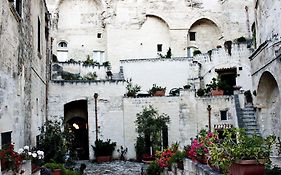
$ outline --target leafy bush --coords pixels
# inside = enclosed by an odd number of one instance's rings
[[[197,95],[197,96],[201,97],[205,95],[205,90],[201,88],[199,89],[198,89],[196,93]]]
[[[96,158],[98,156],[112,156],[112,154],[115,148],[116,144],[116,142],[111,142],[111,140],[109,139],[106,141],[100,140],[100,139],[95,141],[95,146],[92,145],[93,150],[94,150]]]
[[[161,169],[157,162],[155,161],[154,161],[150,163],[147,170],[147,175],[160,175]]]
[[[195,56],[202,53],[201,52],[200,50],[196,50],[193,52],[193,56]]]
[[[54,161],[59,163],[63,163],[64,162],[64,158],[66,151],[70,146],[73,136],[66,128],[63,132],[61,126],[62,126],[60,122],[56,121],[47,121],[40,129],[41,132],[39,136],[39,140],[37,149],[43,150],[44,154],[44,158],[45,162],[49,162]]]

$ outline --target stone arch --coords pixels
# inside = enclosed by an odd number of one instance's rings
[[[188,33],[188,46],[190,45],[194,45],[194,44],[198,46],[200,51],[202,52],[206,52],[211,49],[212,49],[221,44],[221,42],[219,41],[222,35],[221,31],[219,27],[213,20],[206,18],[200,18],[193,22],[190,27]]]
[[[64,120],[67,125],[66,126],[67,128],[71,130],[74,135],[74,139],[72,144],[71,146],[71,150],[75,153],[77,153],[78,158],[84,160],[89,159],[89,148],[88,127],[88,104],[87,100],[79,100],[75,101],[72,101],[64,105]]]
[[[160,15],[150,14],[146,14],[146,18],[150,18],[149,17],[158,19],[159,20],[166,24],[169,29],[170,29],[170,27],[167,21],[165,19],[164,21],[164,17],[163,19]]]
[[[159,57],[159,54],[164,55],[166,55],[167,52],[170,47],[170,28],[167,22],[162,18],[158,16],[149,14],[150,15],[146,15],[146,19],[144,23],[142,25],[139,31],[140,33],[140,37],[139,35],[141,45],[140,48],[140,55],[147,58],[152,58]]]
[[[280,93],[279,88],[276,80],[270,72],[266,71],[261,75],[258,85],[257,90],[256,103],[258,110],[257,109],[257,114],[258,120],[260,124],[261,131],[263,135],[267,135],[273,133],[279,136],[281,135],[279,128],[280,128],[281,123],[280,104],[281,106]]]

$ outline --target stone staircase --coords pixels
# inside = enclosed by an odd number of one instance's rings
[[[242,111],[243,115],[242,119],[244,124],[244,129],[245,127],[246,133],[247,135],[251,135],[255,134],[260,135],[260,134],[257,123],[255,114],[254,107],[251,105],[246,105],[244,109]]]
[[[236,111],[238,119],[238,122],[239,128],[245,128],[246,133],[247,135],[251,135],[255,134],[260,135],[260,134],[257,123],[255,113],[254,108],[252,104],[248,104],[244,106],[246,107],[243,109],[240,107],[239,98],[237,94],[235,94],[234,97],[235,101]]]

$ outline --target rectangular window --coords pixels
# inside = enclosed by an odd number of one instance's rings
[[[38,44],[38,48],[37,49],[40,54],[41,50],[41,24],[39,16],[38,18],[38,32],[37,36],[38,34],[37,38],[38,36],[37,41],[38,41],[37,44]]]
[[[101,38],[102,36],[102,34],[101,33],[97,33],[97,38]]]
[[[94,61],[100,63],[101,65],[104,61],[105,63],[105,59],[104,56],[105,58],[104,54],[105,55],[104,51],[93,51],[93,59]]]
[[[195,41],[196,39],[196,32],[189,32],[189,37],[190,41]]]
[[[157,52],[162,52],[162,44],[157,44]]]
[[[5,133],[1,133],[1,142],[2,146],[8,144],[12,143],[11,142],[11,133],[13,132],[3,132]]]
[[[227,111],[220,111],[221,120],[227,120]]]

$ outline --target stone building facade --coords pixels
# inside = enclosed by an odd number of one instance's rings
[[[273,133],[280,138],[281,134],[280,126],[281,120],[281,107],[280,109],[281,101],[281,80],[280,76],[281,50],[281,36],[280,21],[276,19],[278,19],[278,17],[281,13],[280,7],[281,3],[280,1],[261,1],[255,0],[255,22],[252,27],[256,44],[256,48],[250,57],[252,68],[253,88],[256,92],[256,98],[255,105],[257,109],[256,113],[262,135],[265,136]]]
[[[104,1],[96,0],[75,1],[57,0],[48,0],[47,3],[53,18],[52,22],[54,40],[53,45],[53,53],[58,57],[59,61],[65,61],[68,59],[80,60],[82,61],[89,57],[100,63],[106,61],[110,62],[114,71],[119,71],[120,64],[119,60],[126,59],[155,58],[159,57],[159,54],[165,55],[170,47],[174,57],[181,57],[192,56],[194,50],[197,49],[204,53],[218,46],[223,46],[224,42],[228,40],[233,40],[242,36],[250,38],[250,21],[253,21],[253,12],[248,10],[252,8],[253,4],[251,0],[235,2],[211,0],[212,1],[202,0],[190,1],[178,0],[174,1],[138,0],[123,1],[109,0]]]
[[[235,100],[233,96],[211,97],[196,97],[196,90],[203,88],[215,77],[220,75],[233,80],[231,85],[242,86],[242,90],[252,90],[250,61],[248,58],[252,52],[247,42],[241,43],[236,40],[243,35],[246,39],[251,37],[250,25],[254,19],[252,0],[235,2],[211,0],[184,1],[180,0],[173,1],[139,0],[122,1],[114,0],[101,1],[97,0],[47,0],[47,4],[52,15],[52,34],[53,40],[52,51],[55,59],[51,66],[51,80],[49,86],[48,119],[63,119],[71,126],[78,123],[81,137],[76,141],[77,149],[82,154],[81,158],[94,159],[94,153],[91,147],[96,139],[96,117],[97,115],[98,134],[101,139],[111,139],[117,142],[117,146],[129,147],[128,158],[135,158],[135,151],[134,146],[137,136],[135,129],[136,114],[149,105],[153,105],[162,113],[168,114],[171,118],[171,122],[168,127],[168,139],[169,145],[179,140],[182,147],[190,142],[190,138],[195,136],[201,128],[206,128],[208,115],[207,107],[211,104],[211,127],[238,127]],[[167,91],[165,97],[153,97],[131,98],[125,97],[128,78],[141,86],[144,93],[155,84],[166,87]],[[181,90],[179,96],[169,96],[169,91],[174,88],[180,88],[187,84],[191,85],[191,90]],[[85,80],[85,75],[93,72],[98,76],[93,80]],[[244,103],[243,93],[239,92],[240,103],[243,109]],[[106,67],[103,63],[107,61],[111,63],[111,68]],[[84,64],[91,59],[96,63],[90,65]],[[194,55],[194,50],[200,50],[203,54]],[[169,47],[171,51],[172,58],[162,58],[169,57]],[[98,93],[98,99],[94,98],[94,93]],[[112,76],[107,75],[108,70],[112,72]]]
[[[39,133],[38,127],[40,127],[46,119],[46,108],[48,76],[48,71],[49,59],[48,55],[50,46],[49,35],[49,17],[46,5],[44,0],[33,1],[29,0],[2,0],[0,3],[0,63],[0,112],[0,120],[1,144],[11,142],[15,143],[15,149],[28,145],[35,146],[36,142],[36,137]]]

